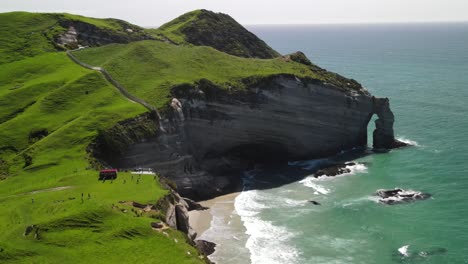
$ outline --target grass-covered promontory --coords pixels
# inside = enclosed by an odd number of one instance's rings
[[[302,53],[282,57],[227,15],[198,10],[180,17],[157,30],[146,30],[126,22],[114,19],[97,19],[67,14],[39,14],[16,12],[0,14],[0,154],[0,263],[204,263],[198,251],[188,243],[183,233],[170,229],[160,232],[151,228],[151,223],[163,220],[162,212],[155,209],[145,212],[130,206],[131,202],[155,204],[168,193],[153,176],[143,177],[138,181],[127,173],[120,173],[115,181],[100,182],[91,146],[111,131],[126,132],[123,121],[147,115],[147,108],[126,98],[131,96],[113,86],[107,80],[116,80],[126,88],[130,94],[146,101],[158,108],[164,108],[171,99],[171,88],[181,84],[195,84],[204,78],[228,90],[246,89],[245,80],[256,80],[279,74],[288,74],[341,87],[361,87],[352,81],[314,66]],[[112,78],[105,78],[100,72],[82,67],[71,60],[64,51],[85,46],[92,46],[71,53],[82,62],[105,68]],[[115,142],[127,135],[111,135]]]
[[[133,94],[148,101],[158,107],[164,106],[170,99],[170,90],[173,86],[184,83],[194,83],[202,79],[207,79],[223,87],[233,87],[242,88],[242,79],[253,76],[261,77],[283,73],[294,74],[301,77],[307,77],[319,79],[326,78],[320,73],[314,72],[308,66],[291,61],[286,61],[282,58],[268,59],[251,59],[232,56],[209,47],[196,47],[178,46],[156,41],[142,41],[124,45],[113,44],[97,48],[92,48],[74,52],[76,57],[88,64],[103,67]]]

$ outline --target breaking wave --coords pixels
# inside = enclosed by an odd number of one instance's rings
[[[250,251],[251,264],[264,264],[297,263],[299,252],[287,242],[295,236],[291,232],[284,227],[275,225],[270,221],[263,220],[259,215],[260,211],[266,207],[261,201],[261,196],[257,190],[244,191],[235,198],[235,207],[238,214],[243,222],[246,229],[246,233],[249,237],[246,243],[246,247]],[[303,202],[301,201],[287,200],[285,204],[290,203],[293,207]]]
[[[402,137],[398,137],[396,138],[397,140],[412,146],[421,146],[418,143],[418,142]]]

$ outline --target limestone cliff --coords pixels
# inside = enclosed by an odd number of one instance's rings
[[[374,133],[374,148],[387,149],[397,146],[393,133],[393,115],[390,109],[388,99],[372,97],[365,89],[345,89],[311,79],[301,79],[291,75],[276,75],[249,83],[247,89],[227,91],[206,80],[202,80],[196,85],[180,85],[172,89],[173,99],[171,105],[163,115],[162,125],[166,132],[152,139],[132,145],[114,166],[129,168],[137,166],[154,168],[157,172],[175,182],[179,193],[183,196],[198,199],[207,198],[234,190],[240,183],[240,171],[258,162],[286,161],[324,157],[367,144],[367,127],[372,115],[376,114],[379,118],[376,122],[376,129]]]

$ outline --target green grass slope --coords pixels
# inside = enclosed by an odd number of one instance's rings
[[[197,47],[177,46],[155,41],[142,41],[123,45],[115,44],[73,52],[76,57],[89,64],[103,67],[118,81],[122,84],[133,94],[148,101],[158,107],[163,107],[170,99],[170,88],[175,85],[183,83],[194,83],[204,78],[224,87],[232,86],[241,87],[241,79],[253,76],[266,76],[274,74],[285,73],[295,74],[299,76],[321,79],[323,76],[310,70],[308,66],[291,61],[286,61],[281,58],[271,59],[254,59],[242,58],[226,54],[209,47]]]
[[[69,14],[61,14],[57,13],[51,14],[20,12],[12,12],[8,13],[0,13],[0,53],[0,64],[11,62],[57,50],[58,46],[54,43],[57,36],[67,31],[66,25],[78,24],[84,24],[98,30],[108,38],[126,39],[130,40],[141,38],[143,33],[141,28],[121,20],[113,19],[98,19]],[[132,36],[126,29],[135,29]],[[135,31],[141,31],[140,33]]]
[[[97,179],[97,172],[89,168],[86,148],[99,131],[111,127],[119,121],[139,115],[147,111],[141,105],[128,101],[97,72],[87,70],[75,64],[63,53],[47,53],[6,64],[0,65],[0,263],[202,263],[195,250],[185,242],[185,236],[177,231],[167,230],[165,234],[151,229],[150,222],[159,222],[160,212],[135,213],[133,208],[118,201],[136,201],[140,203],[154,203],[167,193],[152,176],[144,177],[137,183],[130,174],[120,173],[117,181],[101,183]],[[38,236],[35,228],[30,234],[25,235],[26,228],[33,225],[38,227]]]
[[[261,58],[265,59],[279,57],[280,54],[267,45],[267,44],[245,28],[227,14],[217,13],[202,9],[189,12],[163,25],[158,30],[149,30],[156,36],[162,35],[174,42],[179,44],[188,43],[199,46],[210,46],[216,49],[229,54],[242,57]]]
[[[243,89],[243,79],[265,77],[276,74],[293,74],[299,77],[310,78],[326,82],[335,86],[359,90],[361,86],[354,81],[320,68],[312,64],[308,65],[295,61],[288,56],[271,59],[263,59],[243,58],[227,54],[205,46],[177,46],[162,42],[150,40],[125,44],[113,44],[101,47],[81,50],[73,53],[80,60],[92,65],[103,67],[132,94],[143,99],[159,108],[163,107],[170,99],[170,90],[173,86],[184,83],[192,84],[204,78],[209,80],[222,87],[232,87],[238,89]]]

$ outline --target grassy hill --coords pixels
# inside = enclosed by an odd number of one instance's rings
[[[72,52],[77,58],[91,65],[103,67],[118,81],[122,84],[133,94],[160,108],[170,101],[170,90],[173,86],[184,83],[194,84],[201,79],[207,79],[224,88],[231,87],[237,89],[244,89],[243,78],[259,78],[281,73],[293,74],[299,77],[310,78],[326,82],[341,87],[347,87],[360,90],[361,86],[354,81],[322,69],[312,64],[306,59],[308,63],[297,62],[289,56],[270,59],[263,59],[243,58],[230,55],[205,46],[179,46],[157,41],[148,40],[126,44],[114,44]]]
[[[0,64],[11,62],[46,53],[55,51],[60,48],[56,42],[57,36],[67,31],[69,25],[83,25],[98,32],[108,38],[116,40],[116,42],[128,42],[148,37],[142,28],[121,20],[113,19],[98,19],[69,14],[61,14],[57,13],[49,14],[18,12],[12,12],[8,13],[0,13],[0,52]],[[132,29],[133,32],[128,32],[127,29]]]
[[[107,131],[121,121],[136,117],[147,112],[146,108],[128,100],[99,73],[77,65],[62,51],[68,47],[57,42],[57,38],[73,27],[77,30],[78,45],[89,45],[94,47],[72,52],[77,58],[88,64],[103,67],[133,95],[145,100],[159,108],[165,107],[170,100],[170,91],[173,86],[186,83],[192,84],[207,79],[224,88],[245,89],[244,80],[267,77],[276,74],[293,74],[300,77],[323,81],[341,87],[361,87],[354,82],[315,66],[300,53],[282,57],[228,16],[203,10],[198,10],[187,14],[154,31],[148,31],[120,20],[89,18],[67,14],[37,14],[18,12],[0,14],[0,152],[0,263],[203,263],[196,250],[187,243],[185,235],[177,231],[168,229],[163,233],[151,229],[150,223],[161,221],[161,211],[142,212],[123,202],[155,203],[168,193],[152,176],[142,178],[138,183],[127,173],[120,173],[117,180],[103,183],[97,180],[97,171],[91,167],[92,159],[86,149],[102,131]],[[175,45],[170,41],[144,40],[149,38],[149,32],[155,38],[191,45]],[[242,58],[258,57],[271,59]]]
[[[281,58],[271,59],[249,59],[232,56],[209,47],[196,47],[178,46],[156,41],[142,41],[123,45],[115,44],[73,52],[76,57],[89,64],[103,67],[133,94],[144,99],[160,108],[170,100],[170,88],[175,85],[185,83],[194,83],[204,78],[224,87],[232,86],[242,89],[242,79],[253,76],[265,76],[282,73],[289,73],[304,77],[321,79],[325,76],[310,70],[308,66],[291,61],[286,61]]]
[[[180,44],[187,43],[199,46],[210,46],[218,50],[235,56],[251,58],[262,58],[266,59],[278,57],[281,55],[266,44],[266,43],[250,32],[228,15],[220,13],[216,13],[202,9],[189,12],[163,25],[157,30],[150,31],[156,36],[162,35],[173,42]]]
[[[169,231],[171,239],[150,229],[150,221],[158,221],[148,216],[136,217],[129,206],[119,205],[119,201],[155,202],[166,193],[151,176],[136,184],[128,174],[121,174],[113,184],[98,182],[96,171],[87,169],[89,165],[85,148],[100,129],[105,129],[119,121],[146,112],[142,106],[127,101],[96,72],[86,70],[70,61],[64,53],[50,53],[0,66],[0,115],[2,119],[0,126],[0,158],[10,165],[7,179],[0,181],[0,262],[59,263],[69,262],[78,263],[94,262],[111,263],[124,259],[134,262],[152,263],[151,258],[161,259],[168,263],[198,263],[194,259],[187,256],[185,252],[190,251],[196,256],[196,251],[184,243],[184,237],[176,231]],[[40,240],[33,239],[33,235],[23,236],[26,227],[34,224],[41,227]],[[33,131],[48,131],[44,138],[30,138]],[[81,204],[81,193],[85,193],[85,201]],[[66,189],[54,191],[57,186]],[[91,199],[87,200],[87,193],[91,193]],[[128,252],[139,252],[135,256]],[[175,244],[174,238],[181,242]],[[127,209],[127,214],[120,209]],[[128,183],[123,184],[124,177]]]
[[[167,235],[151,229],[150,223],[159,221],[159,213],[155,212],[136,214],[131,207],[118,201],[136,201],[140,203],[154,203],[167,193],[151,175],[137,183],[129,174],[121,173],[116,181],[104,183],[97,181],[97,172],[90,168],[86,148],[99,131],[109,128],[119,121],[134,117],[147,111],[143,106],[128,101],[97,72],[87,70],[75,64],[63,53],[52,52],[39,55],[10,63],[0,65],[0,263],[113,263],[121,261],[128,263],[153,263],[157,260],[161,263],[201,263],[197,251],[185,242],[185,236],[177,231],[167,230]],[[28,227],[33,225],[39,226],[38,238],[34,238],[36,228],[28,236],[23,235]],[[84,194],[83,203],[80,194]],[[86,198],[89,192],[91,199]]]

